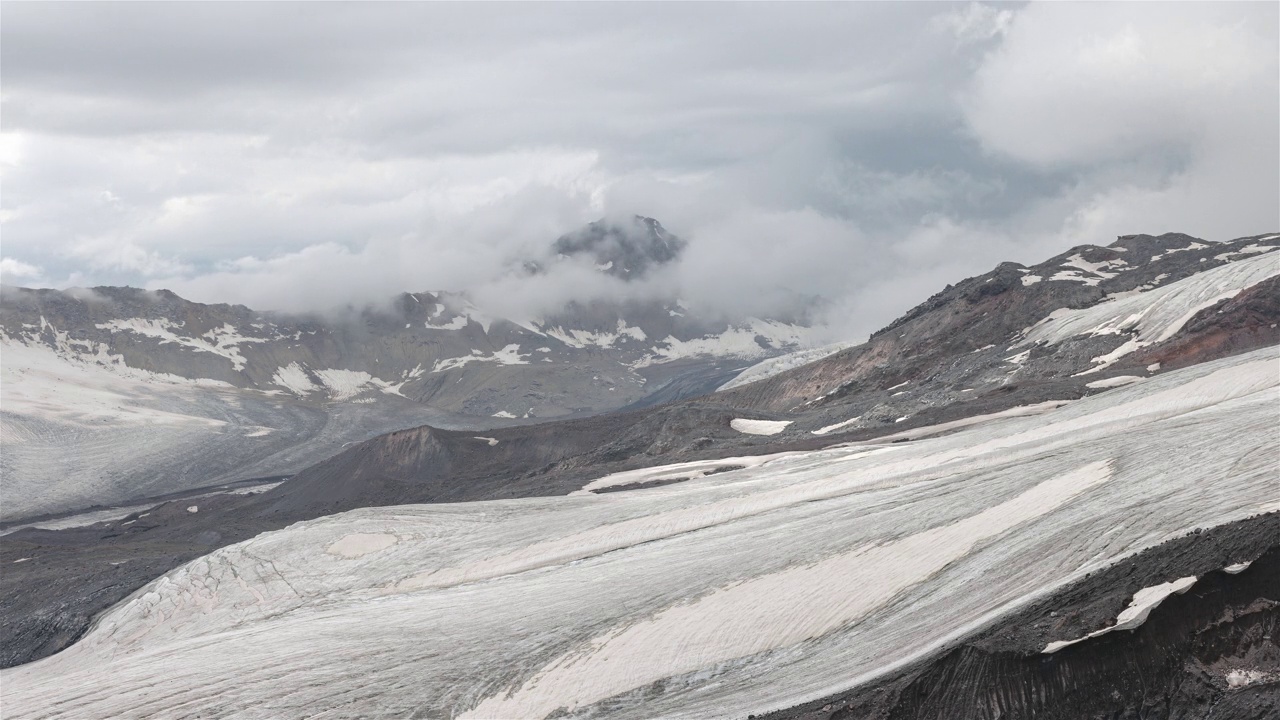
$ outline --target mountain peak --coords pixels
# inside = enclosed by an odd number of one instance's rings
[[[602,219],[591,223],[579,230],[562,236],[553,243],[553,252],[568,257],[590,257],[601,271],[625,280],[641,277],[654,267],[664,265],[676,259],[688,243],[666,230],[657,219],[635,215],[626,220]]]

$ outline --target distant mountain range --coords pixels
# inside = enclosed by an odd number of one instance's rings
[[[387,308],[367,309],[344,320],[256,311],[240,305],[192,303],[167,290],[101,287],[67,290],[5,288],[0,303],[0,338],[4,351],[4,421],[13,436],[30,438],[0,461],[7,476],[55,489],[38,497],[6,497],[2,516],[73,507],[90,495],[63,496],[56,488],[75,486],[80,475],[93,475],[99,501],[125,500],[137,491],[180,489],[199,479],[286,474],[323,458],[337,446],[422,422],[492,427],[508,420],[584,415],[708,393],[747,364],[809,345],[811,330],[802,318],[707,319],[691,311],[678,297],[573,303],[542,317],[496,317],[475,305],[465,293],[445,291],[402,293]],[[621,282],[631,282],[675,261],[687,244],[652,218],[636,217],[622,221],[598,221],[549,244],[548,260],[526,262],[525,272],[546,273],[545,262],[585,262]],[[96,466],[63,464],[48,442],[81,444]],[[139,428],[151,452],[129,451],[113,460],[117,448],[130,448]]]

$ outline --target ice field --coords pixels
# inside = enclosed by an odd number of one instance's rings
[[[1131,554],[1185,533],[1280,508],[1277,407],[1280,396],[1280,348],[1270,348],[1151,377],[1034,416],[998,417],[951,434],[880,446],[863,444],[784,454],[744,468],[643,490],[462,504],[362,509],[303,523],[225,548],[170,572],[106,613],[82,641],[56,656],[0,673],[5,717],[481,717],[738,717],[804,702],[856,685],[944,645],[1030,600]]]

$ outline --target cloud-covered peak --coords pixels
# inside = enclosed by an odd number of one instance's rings
[[[562,236],[555,241],[552,250],[558,257],[578,259],[587,258],[594,262],[596,269],[623,280],[641,279],[653,268],[669,264],[677,259],[686,246],[685,241],[667,231],[657,219],[636,215],[623,220],[603,219],[591,223],[579,230]]]

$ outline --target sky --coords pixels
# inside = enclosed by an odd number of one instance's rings
[[[947,285],[1008,260],[1033,264],[1081,243],[1108,244],[1121,234],[1183,232],[1216,241],[1280,230],[1280,5],[1273,3],[779,3],[502,4],[6,3],[0,16],[0,283],[52,287],[120,285],[170,289],[193,300],[299,312],[381,301],[398,291],[465,290],[498,312],[538,314],[567,299],[621,292],[619,285],[554,275],[525,283],[511,275],[522,259],[544,253],[556,237],[601,217],[652,216],[690,243],[684,257],[655,283],[708,311],[769,314],[799,296],[821,296],[834,339],[858,339]]]

